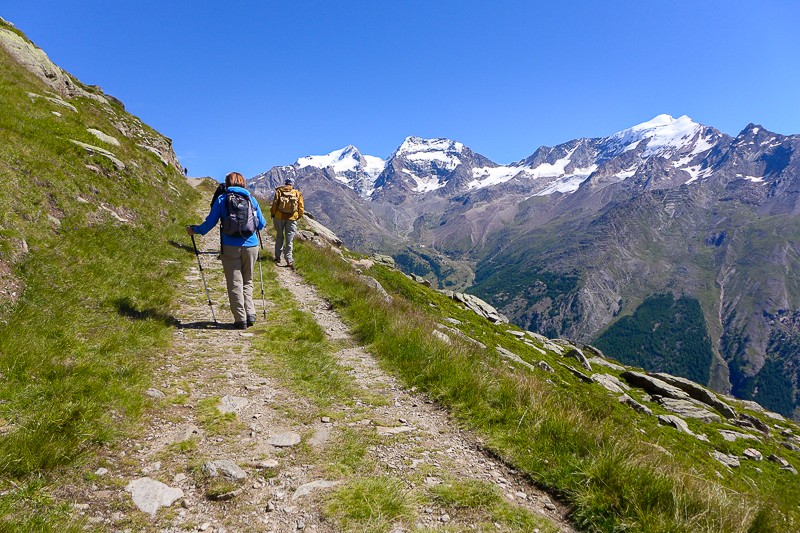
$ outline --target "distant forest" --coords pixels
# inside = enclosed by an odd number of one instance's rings
[[[664,372],[685,377],[702,384],[707,384],[710,378],[710,368],[713,356],[712,348],[701,306],[696,299],[684,296],[676,300],[671,293],[650,296],[629,316],[623,317],[611,326],[595,340],[594,344],[609,355],[626,364],[638,366],[650,371]]]

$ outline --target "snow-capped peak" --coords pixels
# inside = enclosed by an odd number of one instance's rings
[[[324,168],[331,167],[338,174],[346,172],[356,172],[361,171],[370,176],[377,176],[383,169],[385,165],[385,161],[378,157],[362,155],[355,146],[349,145],[341,149],[322,155],[310,156],[299,158],[295,164],[300,168],[308,166],[319,168]]]
[[[464,146],[462,143],[444,138],[425,139],[414,136],[408,136],[392,156],[403,154],[408,158],[410,154],[440,152],[449,153],[462,153]]]
[[[635,149],[641,141],[647,140],[647,144],[643,157],[669,152],[675,152],[691,145],[703,128],[701,124],[696,123],[686,115],[676,118],[666,114],[661,114],[650,120],[614,134],[608,139],[617,146],[619,152]]]

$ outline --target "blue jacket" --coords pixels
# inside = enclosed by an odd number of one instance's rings
[[[200,235],[204,235],[214,228],[223,216],[227,215],[227,209],[226,204],[227,194],[221,194],[212,205],[210,212],[203,223],[198,226],[193,226],[193,230]],[[222,245],[245,247],[259,246],[258,235],[255,233],[246,239],[240,236],[235,236],[222,234]],[[257,226],[258,230],[262,230],[266,225],[266,221],[257,202],[246,189],[239,187],[229,187],[228,191],[245,195],[249,197],[254,209],[257,219]]]

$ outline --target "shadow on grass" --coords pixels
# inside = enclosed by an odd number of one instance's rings
[[[195,251],[193,246],[186,244],[180,243],[173,240],[168,241],[171,246],[180,250],[191,253],[193,255],[195,255]],[[200,255],[219,255],[219,250],[211,250],[207,251],[198,251],[197,253]]]
[[[136,320],[154,320],[162,323],[168,326],[177,326],[181,323],[175,317],[156,309],[146,309],[140,310],[130,298],[121,298],[114,301],[114,305],[120,315]]]

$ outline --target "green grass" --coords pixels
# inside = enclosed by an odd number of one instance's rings
[[[336,489],[326,499],[326,514],[339,522],[343,531],[368,531],[376,533],[390,531],[394,523],[409,521],[413,516],[413,509],[416,502],[412,491],[406,489],[398,479],[386,477],[359,478]]]
[[[485,529],[489,529],[493,523],[499,523],[505,525],[514,531],[533,531],[538,528],[542,532],[557,531],[548,520],[537,517],[523,508],[513,505],[506,501],[497,485],[487,481],[475,480],[464,480],[444,483],[433,487],[431,491],[434,501],[440,505],[452,509],[451,514],[465,514],[472,517],[476,520],[486,521]]]
[[[64,529],[71,522],[63,506],[47,497],[48,486],[61,470],[89,457],[98,446],[110,443],[131,428],[150,401],[142,394],[149,385],[153,369],[162,363],[158,356],[171,340],[171,306],[190,254],[171,243],[180,241],[182,226],[198,198],[175,168],[167,167],[151,153],[137,146],[143,137],[126,138],[115,125],[141,128],[142,136],[158,136],[115,104],[109,108],[90,99],[72,99],[76,112],[27,93],[46,94],[49,89],[0,51],[0,129],[3,133],[0,162],[0,284],[20,287],[16,298],[0,297],[0,419],[6,421],[0,444],[0,529]],[[105,158],[92,157],[69,140],[101,145],[86,129],[97,128],[120,139],[121,147],[109,147],[127,166],[118,172]],[[111,211],[128,222],[120,222]]]
[[[499,344],[530,360],[541,357],[499,328],[474,318],[441,295],[417,285],[395,271],[377,265],[369,270],[395,298],[389,305],[359,281],[353,271],[335,254],[300,244],[296,253],[298,269],[343,315],[360,341],[368,344],[383,366],[447,406],[458,419],[481,436],[486,447],[572,507],[572,518],[579,528],[595,531],[629,530],[644,531],[746,531],[751,524],[773,521],[789,532],[799,518],[794,502],[798,489],[798,481],[783,475],[784,488],[771,484],[777,469],[765,463],[759,465],[766,473],[756,489],[747,475],[734,474],[718,479],[716,472],[723,469],[708,456],[711,446],[659,425],[654,418],[637,415],[608,396],[600,386],[582,384],[555,364],[556,358],[547,355],[556,375],[512,369],[490,349],[484,351],[457,339],[449,346],[432,337],[431,331],[448,316],[461,320],[460,330],[490,347]],[[715,427],[703,429],[690,420],[693,429],[711,434]],[[672,450],[666,455],[654,444]]]

